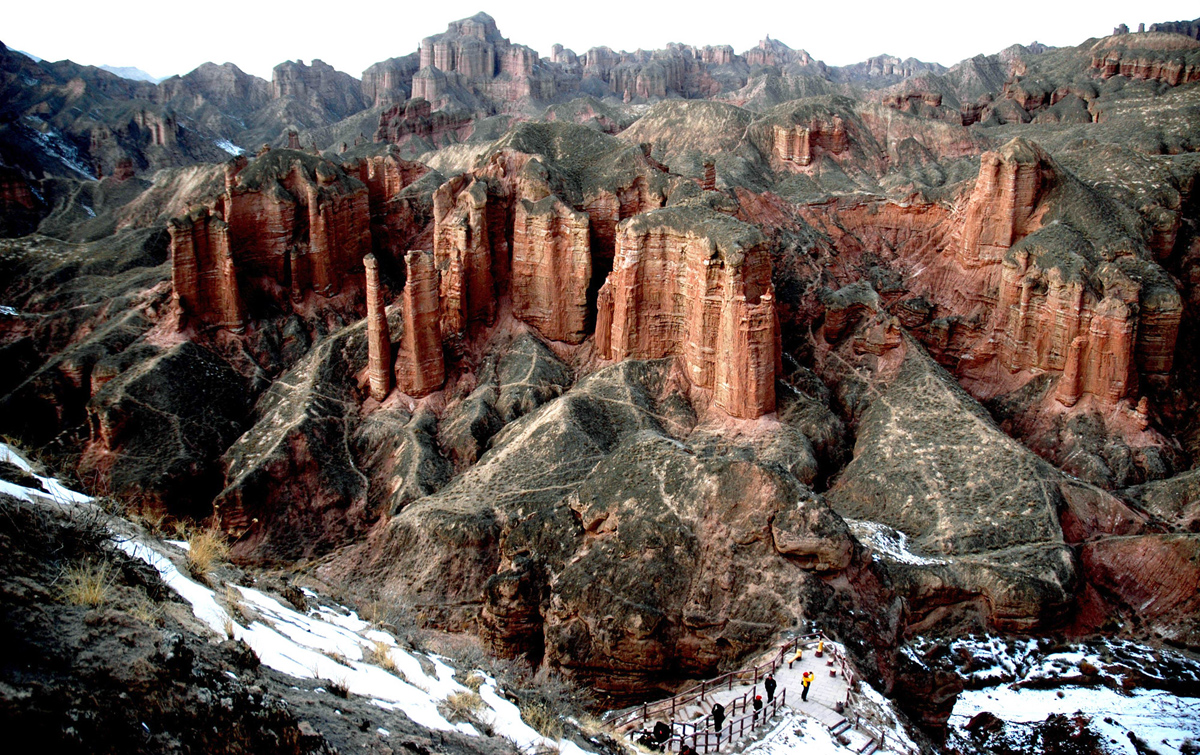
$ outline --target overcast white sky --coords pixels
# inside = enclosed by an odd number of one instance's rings
[[[572,3],[537,0],[473,0],[469,2],[325,2],[241,0],[219,3],[206,2],[106,3],[93,0],[57,0],[53,3],[7,2],[0,23],[0,42],[50,60],[70,59],[84,64],[138,67],[156,76],[186,73],[206,61],[234,63],[247,72],[269,79],[273,66],[287,59],[320,59],[356,77],[371,63],[416,51],[421,38],[444,30],[448,22],[483,10],[494,17],[501,32],[513,42],[529,45],[546,57],[555,41],[580,53],[600,44],[626,50],[659,48],[670,42],[732,45],[738,53],[750,48],[767,34],[833,65],[845,65],[884,53],[950,64],[979,53],[993,53],[1016,42],[1066,46],[1109,34],[1114,26],[1196,18],[1200,11],[1197,1],[1162,0],[1065,2],[1061,0],[1012,0],[987,4],[965,0],[931,0],[927,2],[811,2],[803,0],[784,2],[608,2]]]

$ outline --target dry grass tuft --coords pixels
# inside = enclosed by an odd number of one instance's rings
[[[474,721],[476,714],[486,705],[479,693],[468,691],[458,691],[450,694],[445,700],[445,707],[451,714],[453,718],[469,722]]]
[[[395,661],[391,653],[392,648],[386,643],[378,640],[374,640],[372,645],[365,648],[364,655],[368,661],[391,673],[396,674],[399,670]]]
[[[464,686],[477,693],[484,683],[485,679],[483,675],[476,672],[466,677],[462,682]]]
[[[61,588],[63,596],[67,602],[73,605],[92,607],[108,602],[114,595],[113,581],[115,577],[110,566],[107,562],[93,563],[89,562],[68,568],[64,573]]]
[[[328,681],[327,691],[336,696],[344,699],[348,698],[350,692],[348,682],[345,678]]]
[[[223,533],[213,527],[191,535],[188,539],[189,547],[187,558],[188,569],[194,577],[205,580],[216,563],[227,558],[229,553],[229,547]]]
[[[135,618],[144,623],[151,626],[158,626],[162,624],[163,620],[162,610],[159,605],[143,594],[137,601],[130,612]]]
[[[563,735],[563,725],[561,719],[546,707],[537,703],[533,703],[520,707],[521,717],[527,724],[544,737],[555,740],[560,740]]]

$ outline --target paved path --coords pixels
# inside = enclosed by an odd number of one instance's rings
[[[837,727],[845,718],[835,710],[837,702],[845,702],[847,694],[847,683],[841,672],[841,665],[828,650],[822,658],[815,657],[815,647],[805,649],[804,656],[790,668],[784,662],[774,675],[778,684],[777,695],[786,689],[786,706],[813,718],[829,728]],[[704,700],[690,705],[676,712],[674,720],[678,722],[696,721],[708,715],[713,705],[718,702],[730,709],[731,702],[740,699],[752,689],[765,700],[767,696],[762,684],[763,673],[757,686],[752,683],[734,684],[732,688],[722,687],[706,693]],[[810,687],[807,702],[801,699],[803,689],[800,676],[806,671],[811,671],[815,678]],[[830,676],[830,669],[836,671],[836,676]],[[727,713],[727,718],[735,718],[732,714]]]

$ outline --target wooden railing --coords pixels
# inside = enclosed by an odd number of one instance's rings
[[[666,743],[664,749],[668,752],[679,752],[685,744],[689,744],[699,753],[719,752],[722,744],[729,744],[743,739],[748,732],[752,733],[773,718],[780,707],[786,704],[786,688],[770,702],[765,704],[762,710],[745,713],[739,718],[730,718],[727,724],[718,732],[711,731],[711,723],[699,730],[694,727],[692,733],[673,735]],[[712,717],[707,717],[705,721],[710,722]]]
[[[757,685],[754,685],[740,697],[732,699],[725,707],[726,718],[730,719],[738,714],[739,710],[744,713],[752,707],[752,703],[757,694]],[[682,734],[686,734],[688,730],[694,731],[708,729],[711,725],[712,717],[711,710],[704,718],[696,721],[671,721],[673,732],[678,731]]]
[[[831,642],[821,631],[794,638],[783,645],[771,659],[755,666],[727,673],[689,688],[666,700],[644,705],[616,714],[611,722],[617,728],[638,721],[645,722],[653,718],[663,717],[673,720],[677,712],[697,701],[703,701],[706,695],[723,687],[732,691],[735,681],[739,683],[752,680],[756,686],[764,675],[774,673],[783,663],[787,655],[795,650],[798,645],[822,641]],[[844,657],[839,653],[837,657],[841,665],[840,669],[848,684],[852,683],[852,673],[846,664]]]

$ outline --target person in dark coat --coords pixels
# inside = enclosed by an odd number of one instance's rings
[[[753,712],[752,725],[757,725],[757,720],[759,713],[763,708],[763,704],[761,695],[756,695],[753,702]]]
[[[713,723],[713,727],[717,734],[719,741],[726,715],[724,705],[717,703],[713,705],[711,713]]]
[[[662,721],[655,722],[653,730],[653,738],[658,745],[658,749],[662,750],[662,745],[670,739],[671,735],[671,727]]]
[[[767,702],[769,703],[773,701],[773,697],[777,686],[777,683],[772,674],[768,674],[765,679],[764,684],[765,690],[767,694]]]

